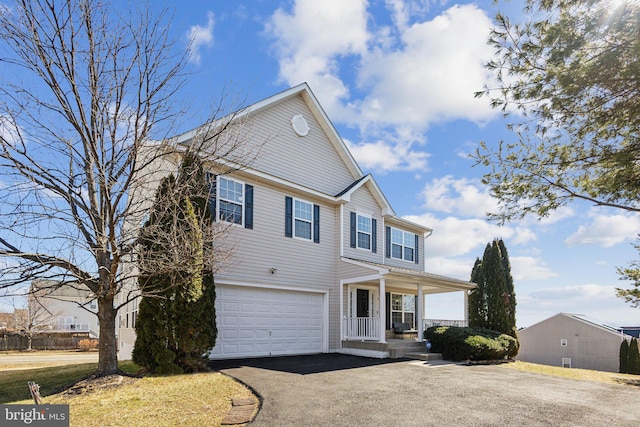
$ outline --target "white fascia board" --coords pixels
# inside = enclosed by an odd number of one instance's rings
[[[405,219],[400,217],[390,215],[386,218],[388,223],[385,225],[393,226],[394,223],[400,226],[408,227],[414,229],[422,230],[423,233],[428,235],[426,237],[431,236],[433,229],[416,223]]]
[[[284,179],[276,177],[267,173],[248,168],[244,168],[231,162],[219,160],[215,163],[217,163],[233,171],[233,174],[252,177],[253,179],[271,184],[273,186],[293,191],[304,195],[307,197],[322,200],[332,204],[336,204],[345,203],[340,198],[320,192]]]

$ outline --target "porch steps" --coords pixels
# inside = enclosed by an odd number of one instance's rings
[[[426,361],[443,360],[442,354],[440,353],[427,353],[421,352],[423,353],[405,353],[404,357],[412,359]]]
[[[356,341],[346,340],[342,342],[342,348],[345,353],[355,354],[365,356],[370,355],[371,357],[390,358],[400,358],[409,357],[408,354],[417,354],[424,353],[424,343],[412,340],[397,340],[389,340],[385,343],[381,343],[368,341]]]

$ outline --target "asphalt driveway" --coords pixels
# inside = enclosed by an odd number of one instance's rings
[[[468,366],[452,364],[428,364],[420,361],[371,359],[337,354],[211,362],[211,366],[242,381],[253,388],[263,399],[261,410],[251,426],[533,426],[637,426],[640,422],[640,386],[612,385],[525,373],[498,366]]]

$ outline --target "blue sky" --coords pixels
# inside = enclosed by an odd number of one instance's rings
[[[496,237],[503,238],[509,251],[516,288],[518,327],[527,326],[560,312],[582,313],[618,325],[640,324],[640,309],[633,309],[614,296],[614,287],[627,286],[616,274],[616,267],[624,266],[637,255],[631,244],[640,230],[640,217],[576,202],[541,221],[530,218],[501,227],[486,221],[485,214],[498,206],[479,180],[484,171],[468,157],[481,140],[491,144],[511,137],[499,112],[490,109],[487,99],[474,99],[473,92],[493,83],[493,76],[483,67],[494,51],[485,43],[497,8],[491,1],[405,0],[313,0],[275,1],[167,1],[163,4],[174,12],[172,31],[185,50],[189,37],[193,37],[188,83],[183,93],[190,105],[188,119],[181,123],[180,132],[198,126],[225,90],[229,103],[253,103],[306,80],[364,171],[373,173],[398,215],[435,229],[427,241],[427,271],[467,280],[476,257],[481,257],[486,244]],[[462,318],[462,295],[458,293],[427,299],[428,318]],[[520,1],[511,1],[498,7],[512,17],[521,13]]]

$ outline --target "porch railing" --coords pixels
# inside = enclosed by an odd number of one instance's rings
[[[344,324],[345,338],[348,339],[365,339],[378,340],[380,336],[379,335],[380,327],[379,318],[371,317],[357,317],[353,318],[344,318],[345,326]]]
[[[469,324],[464,320],[453,320],[431,319],[423,319],[424,329],[434,326],[446,326],[465,327]]]
[[[76,323],[72,324],[60,324],[52,326],[52,330],[58,332],[62,331],[69,332],[91,332],[90,324],[86,323]]]

